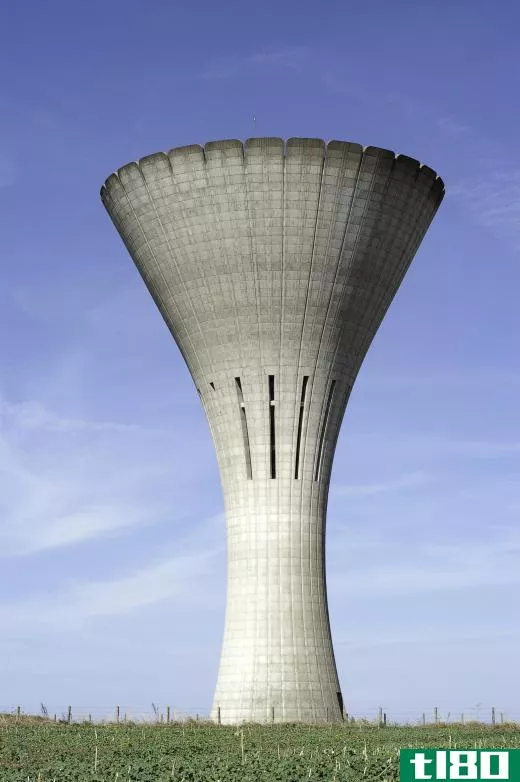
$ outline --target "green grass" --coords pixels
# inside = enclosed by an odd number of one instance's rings
[[[70,780],[96,782],[260,782],[296,782],[312,780],[385,782],[398,780],[398,749],[409,747],[495,748],[520,747],[520,726],[510,724],[487,726],[482,724],[423,726],[389,726],[381,728],[366,724],[319,727],[298,725],[246,726],[239,728],[196,722],[151,725],[125,724],[60,724],[41,719],[4,717],[0,719],[0,782],[66,782]]]

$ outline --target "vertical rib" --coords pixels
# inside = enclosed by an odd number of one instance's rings
[[[322,460],[324,439],[330,413],[330,410],[335,388],[336,381],[332,380],[328,396],[325,410],[319,442],[318,452],[314,480],[317,481],[320,473]]]
[[[299,479],[299,462],[301,442],[302,425],[303,423],[304,407],[308,376],[304,376],[303,379],[299,414],[296,449],[295,464],[295,479]]]
[[[235,382],[241,418],[241,423],[244,449],[246,469],[246,475],[248,480],[252,480],[252,471],[250,447],[246,413],[240,377],[235,377]]]

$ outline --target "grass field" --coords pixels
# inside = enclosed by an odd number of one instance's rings
[[[150,725],[105,723],[57,724],[46,720],[0,716],[0,778],[1,782],[164,782],[294,782],[320,780],[335,782],[362,780],[383,782],[398,780],[398,749],[407,747],[498,748],[520,748],[520,725],[509,724],[490,726],[478,723],[425,726],[395,726],[379,727],[367,724],[321,727],[297,725],[249,726],[238,728],[195,722]]]

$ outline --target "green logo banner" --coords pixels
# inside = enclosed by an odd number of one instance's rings
[[[400,753],[400,782],[414,782],[418,780],[429,780],[433,782],[451,780],[502,780],[506,782],[520,782],[520,749],[402,749]]]

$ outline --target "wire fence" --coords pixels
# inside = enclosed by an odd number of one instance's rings
[[[39,710],[25,710],[21,705],[0,707],[0,714],[18,718],[37,717],[58,723],[78,723],[89,722],[98,724],[107,723],[175,724],[193,721],[222,723],[226,722],[225,715],[219,707],[212,713],[207,707],[178,709],[169,706],[152,703],[143,707],[107,706],[77,706],[69,705],[62,710],[54,711],[41,702]],[[343,718],[346,725],[371,725],[383,727],[390,725],[417,725],[429,726],[436,725],[478,723],[495,725],[513,723],[520,723],[520,711],[504,711],[492,706],[480,705],[458,710],[446,710],[436,706],[419,713],[415,710],[394,710],[381,707],[360,712],[344,712]],[[283,722],[282,715],[276,714],[276,710],[273,706],[266,716],[265,722]],[[248,721],[245,714],[243,722]],[[328,717],[322,722],[329,722]]]

